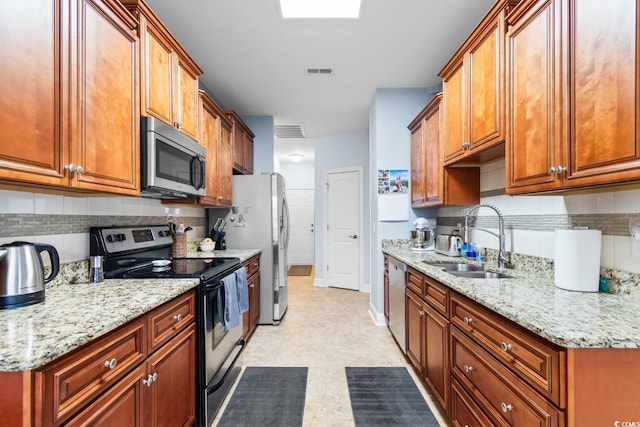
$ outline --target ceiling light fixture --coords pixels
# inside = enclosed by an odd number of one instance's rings
[[[289,157],[292,161],[297,162],[301,161],[304,156],[303,154],[299,153],[291,153],[293,154],[289,154]]]
[[[361,0],[280,0],[281,13],[283,18],[358,18],[360,13],[360,8]]]

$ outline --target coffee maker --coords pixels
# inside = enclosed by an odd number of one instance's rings
[[[426,251],[433,251],[435,248],[435,230],[437,226],[435,219],[428,218],[430,219],[419,217],[413,223],[415,228],[411,232],[412,250],[417,252]]]

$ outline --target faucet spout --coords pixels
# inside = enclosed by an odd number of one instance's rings
[[[495,236],[499,238],[499,243],[498,266],[501,268],[508,267],[509,259],[506,253],[505,246],[504,221],[501,211],[494,205],[486,203],[480,203],[482,204],[477,204],[471,207],[466,211],[465,218],[465,222],[464,239],[465,243],[469,243],[469,219],[472,213],[481,207],[485,207],[493,210],[497,214],[499,230],[498,234],[491,232],[487,230],[479,229]]]

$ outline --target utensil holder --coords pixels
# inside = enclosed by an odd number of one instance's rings
[[[187,242],[186,233],[173,233],[172,258],[185,258],[187,255]]]

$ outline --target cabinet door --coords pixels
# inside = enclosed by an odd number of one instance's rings
[[[176,54],[173,59],[176,59],[175,79],[176,97],[177,104],[174,108],[176,113],[174,118],[177,123],[176,126],[184,133],[192,137],[193,139],[198,140],[198,104],[199,100],[198,95],[198,75],[191,72]]]
[[[503,20],[502,14],[479,35],[479,42],[470,50],[465,59],[465,69],[468,73],[468,104],[464,107],[468,108],[468,122],[466,128],[466,137],[471,150],[496,142],[500,142],[504,139],[503,132],[503,77],[503,42]]]
[[[141,28],[140,35],[143,44],[141,65],[142,87],[142,113],[156,117],[171,126],[173,122],[172,63],[172,49],[169,42],[144,16],[140,15],[140,24]]]
[[[449,343],[449,322],[426,303],[423,307],[424,311],[424,337],[425,337],[423,350],[424,358],[423,374],[425,380],[431,389],[441,406],[447,411],[450,393]]]
[[[75,27],[80,33],[70,38],[77,44],[70,49],[77,54],[77,58],[72,58],[72,93],[77,100],[71,122],[71,161],[78,169],[72,176],[71,186],[85,189],[104,190],[121,194],[137,195],[139,191],[139,128],[138,41],[135,31],[136,22],[130,16],[126,17],[124,8],[94,0],[77,0],[75,16],[79,16]]]
[[[233,166],[236,170],[240,171],[244,171],[245,159],[244,159],[246,150],[245,149],[245,132],[238,123],[234,123],[233,128]]]
[[[219,184],[218,181],[218,140],[220,119],[216,113],[211,107],[207,96],[201,93],[200,120],[200,135],[199,142],[207,149],[206,158],[206,189],[208,198],[217,200]]]
[[[142,381],[145,377],[145,364],[141,364],[127,376],[111,388],[83,411],[73,418],[65,425],[69,427],[84,426],[115,427],[129,426],[136,427],[144,425],[143,419],[145,402],[144,397],[145,386]]]
[[[245,170],[246,174],[252,175],[254,168],[254,142],[253,138],[246,134],[245,147]]]
[[[437,106],[430,115],[425,118],[423,126],[424,162],[424,175],[423,192],[428,206],[443,204],[444,200],[444,192],[443,177],[444,169],[441,149],[440,132],[440,112]]]
[[[218,195],[218,201],[221,206],[232,206],[232,189],[233,159],[232,128],[230,123],[223,119],[221,123],[220,136],[220,140],[218,146],[218,182],[219,186]]]
[[[539,2],[514,20],[507,36],[507,80],[507,108],[509,112],[507,123],[506,166],[507,193],[514,194],[535,191],[556,189],[561,187],[561,180],[551,173],[551,168],[561,164],[562,122],[562,107],[560,93],[561,83],[556,65],[560,63],[560,46],[558,37],[560,13],[558,0],[553,0],[546,2]]]
[[[569,77],[570,108],[568,142],[565,155],[569,163],[565,178],[564,186],[580,186],[614,182],[640,178],[640,95],[638,53],[639,48],[638,17],[638,0],[617,0],[613,2],[583,1],[572,0],[565,2],[569,4],[568,37],[571,50],[568,63]]]
[[[424,180],[423,157],[423,127],[422,122],[416,126],[418,127],[411,130],[410,142],[411,158],[411,202],[412,206],[417,207],[422,206],[425,199],[425,196],[423,186]]]
[[[0,178],[17,181],[67,186],[68,181],[62,166],[68,162],[67,153],[64,146],[63,127],[66,120],[62,115],[66,114],[67,94],[61,93],[61,88],[67,77],[67,58],[60,58],[60,52],[67,53],[61,47],[59,34],[68,31],[61,27],[62,8],[60,0],[26,0],[18,2],[4,2],[0,16],[0,43],[2,47],[3,67],[0,82],[0,142]]]
[[[464,80],[465,68],[462,62],[459,66],[447,79],[443,80],[444,129],[444,159],[445,163],[456,158],[464,153],[463,143],[467,142],[464,135],[465,118],[464,115],[465,108],[464,89]]]
[[[196,343],[195,322],[149,357],[146,363],[148,375],[155,379],[147,389],[148,395],[147,404],[148,426],[186,426],[191,425],[195,422],[196,362]]]
[[[423,349],[423,323],[422,319],[424,312],[422,309],[422,300],[412,291],[406,288],[406,295],[405,299],[406,305],[405,315],[406,321],[407,356],[418,371],[422,373],[423,369],[423,357],[422,353]]]
[[[258,323],[260,312],[260,275],[258,274],[253,276],[249,284],[250,312],[250,319],[252,331],[254,330]]]

